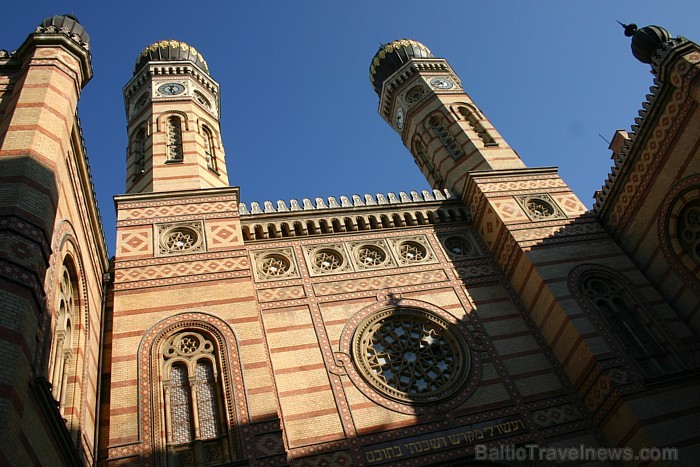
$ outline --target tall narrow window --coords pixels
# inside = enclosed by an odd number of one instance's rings
[[[181,122],[178,117],[172,116],[167,120],[167,162],[181,162],[183,159],[182,134],[181,129]]]
[[[454,138],[450,134],[447,128],[447,123],[445,118],[432,117],[428,122],[429,127],[442,143],[454,160],[463,156],[464,152],[459,146]]]
[[[211,132],[208,127],[203,127],[204,142],[205,148],[205,155],[208,168],[214,172],[218,172],[216,156],[214,149],[214,143],[213,136]]]
[[[136,135],[132,144],[132,153],[134,168],[134,178],[142,174],[145,170],[145,148],[146,132],[144,128],[142,128],[137,131]]]
[[[483,125],[479,115],[475,110],[465,106],[460,106],[458,109],[459,114],[467,121],[472,129],[483,142],[485,146],[497,146],[498,144],[485,128]]]
[[[223,413],[217,352],[212,339],[198,332],[186,331],[177,334],[167,340],[163,349],[164,376],[168,378],[163,384],[166,413],[166,421],[167,443],[172,446],[194,443],[206,442],[203,447],[207,449],[214,445],[206,444],[207,440],[214,440],[221,437],[224,432],[222,418]]]
[[[442,179],[437,172],[431,160],[429,160],[425,150],[425,144],[417,137],[416,137],[413,144],[414,152],[419,167],[423,170],[424,166],[427,172],[426,176],[431,176],[433,179],[433,186],[441,187],[444,185]]]
[[[647,377],[652,377],[672,373],[680,370],[682,366],[672,351],[669,340],[649,314],[645,307],[620,280],[605,271],[592,270],[583,274],[579,282],[580,291],[600,314],[613,334],[631,357],[635,359],[642,369]]]
[[[54,337],[52,353],[53,355],[51,373],[52,395],[59,405],[61,412],[63,412],[65,402],[66,388],[68,380],[67,375],[72,356],[73,328],[72,323],[76,314],[76,309],[77,296],[75,288],[75,274],[70,259],[66,258],[62,268],[58,289],[57,320]]]

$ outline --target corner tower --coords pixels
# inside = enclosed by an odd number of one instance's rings
[[[379,113],[399,134],[404,144],[412,153],[418,165],[433,188],[447,188],[460,194],[464,189],[467,172],[476,170],[517,169],[525,167],[519,158],[462,88],[460,80],[445,59],[434,57],[426,46],[414,40],[400,39],[383,45],[373,58],[370,68],[370,80],[375,91],[380,98]]]
[[[226,187],[228,182],[219,123],[220,109],[219,84],[210,77],[206,62],[196,49],[183,42],[172,40],[165,40],[147,46],[137,59],[133,76],[124,89],[124,95],[128,134],[126,194]]]

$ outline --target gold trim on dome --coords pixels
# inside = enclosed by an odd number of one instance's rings
[[[137,62],[143,57],[148,56],[149,52],[155,52],[159,49],[164,49],[169,47],[178,48],[189,54],[194,59],[199,59],[208,70],[207,63],[202,56],[195,48],[184,42],[171,39],[169,40],[161,40],[150,45],[143,49]]]
[[[370,69],[370,80],[372,80],[376,70],[380,63],[388,54],[401,47],[417,46],[426,50],[428,54],[432,55],[432,52],[424,45],[420,42],[408,39],[399,39],[386,44],[378,51],[373,60]]]

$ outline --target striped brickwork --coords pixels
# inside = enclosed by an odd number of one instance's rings
[[[567,378],[498,266],[481,240],[474,240],[478,254],[468,259],[452,261],[443,249],[442,238],[474,231],[466,223],[448,223],[442,226],[410,227],[387,229],[383,232],[352,232],[319,237],[250,242],[251,257],[262,251],[291,251],[299,277],[274,280],[256,277],[256,294],[262,317],[278,403],[289,457],[297,462],[312,462],[342,453],[358,465],[372,463],[372,446],[380,441],[409,442],[412,436],[445,437],[450,429],[478,421],[486,424],[505,416],[519,416],[524,428],[510,441],[533,440],[543,444],[564,432],[573,433],[595,430],[584,417],[586,410],[572,394]],[[356,324],[362,317],[397,303],[401,306],[414,306],[449,315],[466,325],[466,333],[475,339],[471,350],[473,361],[472,373],[461,394],[441,406],[422,413],[420,407],[398,403],[382,396],[363,380],[349,345]],[[314,274],[306,251],[318,245],[333,245],[340,249],[351,245],[396,239],[424,235],[434,255],[423,265],[401,265],[373,271],[354,265],[340,274]],[[431,452],[405,454],[414,462],[434,462],[468,455],[473,452],[473,443],[452,444],[449,449],[439,448],[439,440]],[[374,211],[377,216],[390,209],[387,205]],[[348,262],[354,261],[351,247],[346,249]],[[342,218],[343,212],[330,212]],[[450,416],[437,415],[448,411]]]
[[[117,198],[118,216],[118,242],[114,276],[114,310],[105,343],[109,358],[104,369],[109,399],[103,400],[102,455],[110,465],[131,464],[141,459],[146,463],[166,455],[162,390],[157,355],[161,334],[179,323],[195,328],[200,325],[220,332],[222,360],[229,362],[225,391],[232,397],[226,422],[238,430],[231,447],[235,458],[251,458],[253,450],[277,455],[275,439],[280,437],[276,403],[270,396],[273,387],[261,324],[251,279],[250,260],[243,247],[238,212],[238,191],[234,188],[213,190],[121,196]],[[158,254],[157,226],[165,221],[172,224],[202,222],[206,248],[198,254]]]
[[[700,197],[700,141],[697,130],[700,126],[700,112],[697,107],[700,100],[700,53],[696,45],[678,56],[668,56],[659,67],[666,71],[653,89],[643,111],[630,141],[614,155],[617,163],[601,195],[597,209],[601,222],[637,266],[648,278],[678,315],[696,334],[700,332],[700,265],[691,259],[679,244],[677,224],[679,214],[683,206]]]
[[[497,260],[507,276],[514,291],[521,300],[590,412],[610,443],[617,446],[635,446],[664,445],[665,436],[656,437],[660,425],[668,427],[673,423],[675,411],[696,410],[696,403],[689,399],[660,397],[655,391],[645,391],[635,365],[621,351],[616,339],[601,322],[601,318],[582,301],[574,296],[577,284],[572,272],[577,266],[606,267],[616,271],[629,280],[634,289],[678,345],[677,352],[686,359],[692,359],[693,345],[684,345],[695,341],[692,333],[658,294],[656,290],[592,216],[587,215],[583,207],[553,169],[528,169],[517,171],[472,174],[472,183],[464,194],[481,235],[492,251],[498,252]],[[517,200],[519,195],[548,193],[564,214],[558,219],[533,221]],[[643,408],[645,404],[662,405],[669,414],[656,419]],[[686,439],[693,445],[691,432]]]
[[[96,456],[96,401],[100,347],[103,286],[102,278],[107,266],[106,250],[75,109],[82,86],[91,76],[89,55],[82,45],[66,34],[41,30],[30,36],[20,49],[5,60],[0,57],[0,113],[2,192],[0,196],[0,255],[2,263],[2,307],[0,328],[3,364],[0,421],[7,429],[0,453],[0,462],[9,465],[70,464],[78,459],[87,464],[94,463]],[[75,265],[75,312],[70,357],[65,364],[62,405],[59,412],[50,392],[55,363],[52,359],[58,311],[58,283],[66,257]]]

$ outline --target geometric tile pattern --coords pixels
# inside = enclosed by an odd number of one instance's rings
[[[119,269],[115,274],[115,284],[175,277],[189,277],[220,272],[225,272],[247,270],[249,267],[249,259],[246,257],[236,257],[186,262],[180,262],[165,264],[154,264],[145,266],[126,269]]]
[[[289,286],[291,287],[286,287],[263,289],[258,289],[258,300],[265,303],[270,302],[301,298],[305,297],[305,292],[303,286]]]
[[[543,409],[532,412],[532,418],[535,424],[540,428],[542,428],[577,420],[583,418],[580,412],[573,404],[566,404],[560,406]]]
[[[436,282],[448,280],[443,270],[433,270],[404,274],[372,277],[361,279],[319,283],[313,285],[314,293],[319,296],[353,292],[367,290],[375,290],[383,288],[398,287]]]
[[[138,256],[147,255],[152,252],[152,243],[151,238],[152,234],[149,230],[133,231],[120,231],[120,237],[117,242],[120,248],[118,255],[119,257],[140,255]]]

